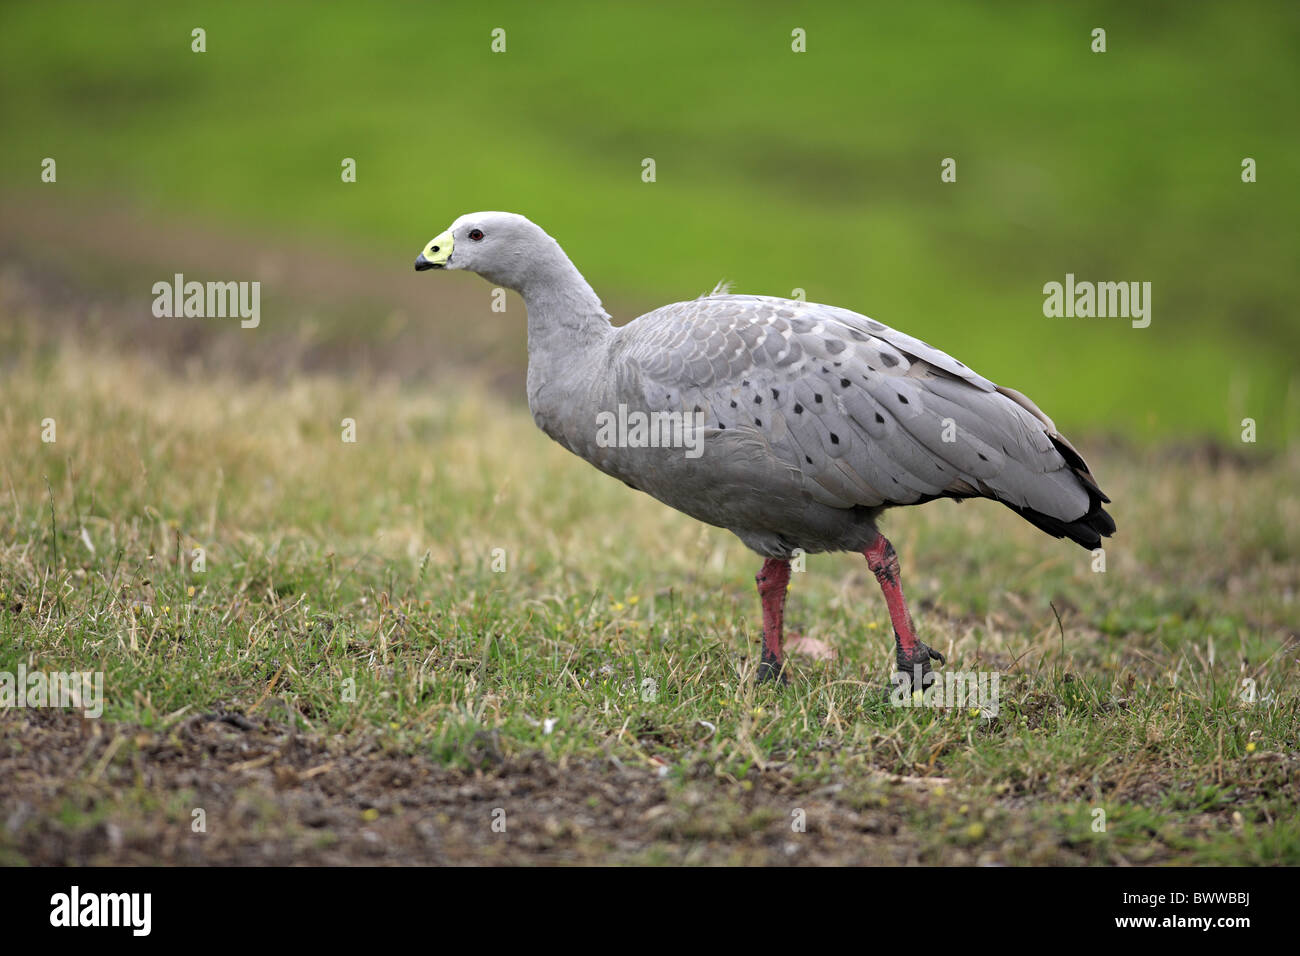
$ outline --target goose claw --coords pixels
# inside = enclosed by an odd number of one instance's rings
[[[925,689],[931,682],[930,676],[933,671],[930,661],[937,661],[940,666],[947,664],[944,655],[917,640],[910,655],[900,647],[897,651],[897,672],[909,681],[913,691]]]
[[[789,682],[784,663],[765,658],[760,661],[757,674],[757,683],[761,685],[765,683],[774,683],[780,686],[786,686]]]

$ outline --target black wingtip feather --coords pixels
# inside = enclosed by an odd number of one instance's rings
[[[1109,537],[1117,531],[1116,525],[1111,515],[1102,508],[1099,499],[1086,515],[1073,521],[1066,521],[1033,509],[1020,507],[1003,502],[1009,508],[1043,531],[1059,538],[1067,538],[1090,550],[1100,547],[1102,543],[1102,537]]]
[[[1089,496],[1089,509],[1082,517],[1072,520],[1064,520],[1036,510],[1003,502],[1008,507],[1045,532],[1059,538],[1067,538],[1090,550],[1102,547],[1102,538],[1112,536],[1117,530],[1114,518],[1101,506],[1111,501],[1101,490],[1086,463],[1074,448],[1062,438],[1051,436],[1055,446],[1072,470]]]

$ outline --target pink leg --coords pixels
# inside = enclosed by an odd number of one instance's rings
[[[896,653],[899,672],[908,675],[914,688],[920,689],[930,682],[924,677],[931,672],[931,659],[944,663],[943,656],[919,641],[901,587],[899,559],[890,542],[882,535],[877,534],[875,541],[863,552],[869,567],[878,580],[887,604],[896,639]]]
[[[785,683],[783,643],[783,614],[791,567],[786,559],[768,558],[756,578],[763,611],[763,650],[757,678],[760,683],[773,680]]]

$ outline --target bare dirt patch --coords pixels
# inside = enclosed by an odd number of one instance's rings
[[[881,780],[879,794],[846,796],[838,787],[798,787],[778,771],[744,782],[719,780],[707,767],[696,767],[684,781],[607,761],[549,762],[538,755],[498,762],[491,739],[476,740],[467,757],[482,762],[482,769],[452,769],[418,756],[388,753],[376,742],[299,735],[269,721],[215,714],[186,717],[164,733],[104,724],[62,711],[23,711],[0,717],[0,850],[5,862],[43,865],[218,864],[535,864],[632,862],[897,864],[917,861],[920,848],[908,838],[904,812],[922,809],[934,796],[913,782]],[[792,831],[792,811],[806,814],[806,833]],[[193,831],[194,810],[204,811],[206,832]],[[505,832],[494,832],[493,819],[505,819]],[[959,853],[947,862],[975,862]]]

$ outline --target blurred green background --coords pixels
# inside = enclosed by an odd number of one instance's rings
[[[0,7],[3,247],[9,265],[35,257],[44,216],[63,221],[110,203],[146,229],[210,230],[248,242],[340,250],[377,264],[374,299],[417,282],[428,312],[410,316],[416,329],[484,322],[440,304],[441,291],[472,278],[413,276],[409,262],[425,241],[466,210],[503,209],[524,212],[557,237],[608,304],[646,308],[697,295],[725,276],[740,291],[806,297],[858,310],[934,343],[995,380],[1025,390],[1062,425],[1146,438],[1206,437],[1237,444],[1243,416],[1257,419],[1261,445],[1300,438],[1300,319],[1296,318],[1300,207],[1300,5],[1293,3],[1032,4],[1028,3],[463,4],[167,3],[44,2]],[[1152,282],[1152,326],[1138,331],[1125,320],[1044,318],[1042,286],[1069,273],[1080,279]],[[58,276],[96,291],[95,253],[79,253]],[[58,184],[40,183],[40,161],[57,158]],[[358,182],[340,182],[342,158],[358,160]],[[351,315],[351,338],[369,335],[364,309]],[[957,183],[940,183],[943,158],[957,159]],[[1241,182],[1241,160],[1258,161],[1258,183]],[[522,327],[503,323],[498,332],[522,350]],[[207,53],[191,53],[192,28],[206,29]],[[1090,52],[1093,28],[1107,30],[1107,53]],[[791,52],[792,29],[806,30],[807,53]],[[506,30],[506,53],[490,51],[492,29]],[[641,181],[644,157],[657,161],[657,182]],[[237,347],[255,351],[259,337],[243,334]]]

